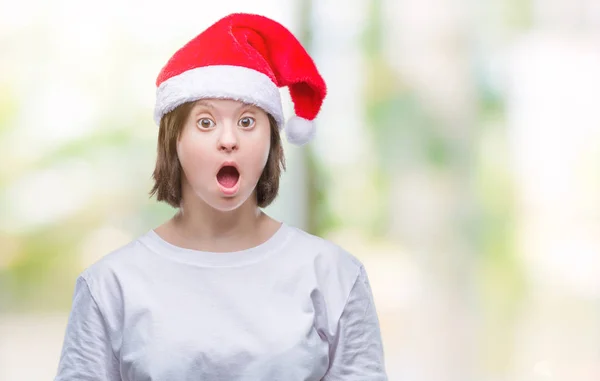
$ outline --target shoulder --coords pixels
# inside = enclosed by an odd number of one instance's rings
[[[314,257],[315,260],[326,266],[332,266],[341,267],[350,271],[357,272],[362,266],[361,261],[348,250],[337,243],[328,239],[312,234],[298,228],[292,228],[295,232],[295,244],[304,249],[306,253]]]
[[[330,341],[335,336],[338,322],[347,304],[355,285],[362,282],[364,267],[361,261],[347,249],[343,247],[338,243],[331,240],[308,233],[300,229],[295,228],[293,249],[297,257],[301,258],[303,264],[309,268],[307,272],[314,287],[310,290],[310,295],[316,310],[316,323]]]
[[[296,230],[294,247],[299,249],[298,256],[303,258],[312,269],[321,288],[335,293],[337,298],[345,300],[352,288],[363,272],[363,263],[353,254],[348,250],[337,243],[331,240],[311,234],[298,228],[293,228]]]
[[[145,251],[145,247],[137,237],[107,253],[99,259],[89,265],[80,273],[79,277],[84,279],[91,289],[103,288],[109,285],[115,286],[123,275],[128,273],[135,272],[135,268],[139,268],[141,257]]]

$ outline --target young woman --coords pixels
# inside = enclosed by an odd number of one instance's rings
[[[215,23],[176,52],[158,75],[155,120],[159,124],[158,155],[151,194],[179,209],[174,217],[106,256],[83,271],[77,279],[57,375],[55,381],[96,380],[112,381],[305,380],[386,380],[380,328],[367,275],[360,261],[339,246],[269,217],[261,210],[276,198],[284,158],[280,137],[284,124],[279,88],[288,85],[296,114],[285,127],[289,142],[304,144],[314,136],[314,123],[327,89],[313,62],[296,38],[282,24],[258,15],[232,14]]]

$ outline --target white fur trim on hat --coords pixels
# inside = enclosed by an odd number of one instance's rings
[[[255,105],[263,109],[274,117],[280,127],[283,126],[284,117],[279,89],[273,81],[266,75],[255,70],[240,66],[224,65],[215,65],[192,69],[170,78],[161,83],[156,92],[156,100],[154,112],[154,120],[158,126],[162,116],[184,103],[205,98],[215,98],[232,99]]]
[[[296,116],[292,116],[288,121],[285,127],[286,134],[287,140],[291,143],[295,145],[302,145],[309,142],[314,138],[316,131],[316,127],[314,121],[309,120]]]

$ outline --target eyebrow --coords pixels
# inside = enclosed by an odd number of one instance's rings
[[[194,108],[196,108],[200,106],[203,106],[212,110],[215,110],[216,108],[211,102],[207,100],[202,99],[195,102]],[[242,111],[240,110],[249,111],[247,110],[256,111],[257,106],[256,105],[249,103],[241,102],[236,111]]]
[[[249,111],[254,113],[258,110],[258,106],[257,106],[253,104],[246,103],[242,103],[242,104],[239,108],[238,106],[238,111],[243,111],[247,112]]]
[[[211,109],[215,109],[214,105],[208,101],[206,100],[200,100],[196,101],[196,102],[194,106],[196,107],[199,106],[203,106]]]

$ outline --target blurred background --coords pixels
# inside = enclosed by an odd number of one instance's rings
[[[300,148],[285,144],[288,165],[278,200],[266,210],[277,218],[340,244],[366,264],[380,317],[390,381],[476,381],[600,380],[600,2],[596,0],[313,0],[189,1],[149,2],[140,0],[91,2],[68,0],[1,0],[0,17],[0,381],[50,380],[55,376],[76,276],[96,260],[170,218],[174,210],[149,198],[158,129],[152,121],[156,75],[174,51],[221,16],[234,11],[261,13],[287,25],[309,49],[329,86],[314,144]],[[287,90],[282,90],[288,116],[292,110]]]

